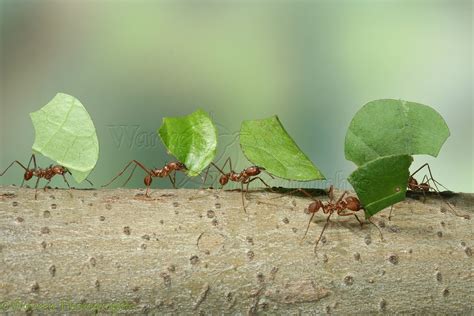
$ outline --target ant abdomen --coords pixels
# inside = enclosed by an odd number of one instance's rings
[[[360,202],[357,198],[350,196],[345,199],[346,204],[345,207],[350,210],[354,212],[361,210],[361,206]]]
[[[253,166],[246,168],[244,172],[247,176],[255,176],[261,173],[261,170],[265,170],[264,169],[257,166]]]

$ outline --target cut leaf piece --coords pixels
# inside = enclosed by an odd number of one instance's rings
[[[265,168],[267,172],[277,177],[290,180],[306,181],[326,179],[306,155],[301,150],[283,127],[277,115],[268,118],[259,120],[249,120],[242,123],[240,134],[240,142],[243,152],[249,161],[258,166]]]
[[[444,143],[450,134],[448,126],[440,114],[430,107],[422,104],[399,100],[383,99],[369,102],[358,111],[352,120],[348,129],[345,140],[345,157],[359,166],[380,156],[407,154],[407,155],[426,154],[436,157]]]
[[[217,140],[217,131],[214,124],[208,114],[202,110],[198,110],[189,115],[182,117],[171,117],[163,118],[163,123],[158,132],[158,133],[169,153],[176,157],[177,160],[185,164],[188,176],[196,176],[211,163],[216,154]]]
[[[99,153],[99,146],[95,128],[93,123],[88,113],[79,100],[72,96],[62,93],[58,93],[51,101],[39,110],[30,114],[35,130],[35,141],[32,147],[33,151],[41,154],[55,161],[59,164],[69,169],[75,180],[79,183],[86,179],[89,174],[95,166],[97,162]]]
[[[387,207],[405,199],[409,175],[409,168],[413,160],[412,156],[406,155],[392,155],[378,158],[363,165],[353,172],[348,179],[356,192],[365,210],[365,214],[367,218],[372,216]]]

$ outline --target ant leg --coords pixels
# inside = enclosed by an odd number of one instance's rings
[[[71,194],[71,190],[72,190],[70,185],[67,180],[64,174],[62,176],[64,181],[67,185],[69,190],[68,191],[71,197],[73,197],[72,192]]]
[[[270,185],[267,184],[262,178],[257,176],[257,177],[252,178],[249,182],[249,183],[253,181],[258,179],[259,180],[272,192],[275,192]]]
[[[205,185],[205,183],[207,180],[208,175],[211,165],[210,163],[206,170],[205,175],[204,177],[201,177],[202,181],[200,189],[203,189]]]
[[[176,184],[176,173],[174,170],[173,177],[170,176],[172,175],[168,175],[170,182],[171,182],[174,189],[177,189]]]
[[[300,243],[301,244],[305,238],[307,234],[307,233],[309,230],[310,225],[316,213],[315,211],[311,216],[308,222],[307,227],[305,231],[304,235],[301,240]]]
[[[32,160],[34,160],[34,169],[36,169],[36,161],[35,156],[36,155],[32,154],[28,163],[27,168],[29,171]],[[24,177],[20,186],[22,188],[24,184],[25,180]]]
[[[335,197],[334,194],[334,189],[333,185],[330,185],[330,187],[327,192],[329,198],[329,202],[331,203],[333,202]]]
[[[35,200],[37,200],[37,190],[40,178],[41,177],[37,177],[37,180],[35,186]]]
[[[384,241],[383,235],[381,229],[373,222],[372,217],[369,217],[368,219],[370,223],[374,225],[378,230],[380,235],[381,241]]]
[[[28,170],[24,165],[19,162],[19,161],[16,160],[14,161],[1,173],[0,172],[0,176],[3,176],[12,165],[16,163],[26,171]]]
[[[147,174],[149,174],[151,173],[144,165],[139,162],[135,160],[131,160],[123,169],[121,172],[120,172],[106,184],[101,186],[104,187],[109,185],[113,182],[125,172],[132,163],[135,163],[136,165],[135,167],[136,168],[137,165],[144,170]],[[127,180],[125,184],[124,182],[124,185],[129,181]],[[132,171],[132,174],[133,172],[135,169]],[[131,179],[131,174],[130,177]]]
[[[361,227],[363,226],[363,222],[360,220],[355,212],[350,212],[348,213],[343,211],[345,210],[338,210],[337,212],[338,216],[353,216],[351,215],[355,216],[355,217],[359,223]]]
[[[316,253],[316,250],[319,243],[322,237],[324,232],[329,224],[330,218],[331,217],[333,213],[330,213],[327,218],[326,222],[320,234],[320,235],[317,240],[314,248],[314,252]]]
[[[393,209],[393,205],[391,205],[390,212],[389,213],[388,220],[391,221],[391,218]]]
[[[241,195],[242,205],[245,212],[246,213],[247,213],[244,200],[244,184],[243,182],[239,182],[241,183]]]
[[[337,204],[342,201],[342,200],[346,194],[350,194],[349,193],[348,191],[344,191],[343,193],[339,198],[336,203]],[[332,186],[331,187],[332,189]]]
[[[123,187],[129,182],[132,177],[137,166],[136,164],[132,169],[132,170],[125,182],[122,184],[122,188]]]

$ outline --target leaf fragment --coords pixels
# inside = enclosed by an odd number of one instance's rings
[[[365,210],[365,214],[367,218],[372,216],[387,207],[405,199],[409,175],[409,168],[413,160],[412,156],[406,155],[393,155],[391,156],[379,157],[361,166],[350,175],[348,179],[355,191]]]
[[[179,161],[185,164],[188,176],[195,176],[202,172],[212,161],[216,155],[217,141],[217,131],[208,113],[200,109],[189,115],[181,117],[164,117],[162,126],[158,129],[158,133],[168,151]]]
[[[52,100],[38,111],[30,113],[30,116],[35,129],[35,141],[32,147],[33,151],[41,154],[55,161],[59,164],[69,169],[75,180],[79,183],[86,179],[97,163],[99,152],[99,145],[95,128],[90,116],[79,100],[72,96],[62,93],[58,93]]]
[[[269,173],[277,177],[290,180],[303,181],[319,180],[325,178],[312,162],[301,150],[287,132],[276,115],[265,119],[243,121],[240,133],[240,142],[242,150],[248,160],[260,167],[263,167]]]
[[[409,155],[426,154],[436,157],[444,143],[450,134],[448,126],[440,114],[430,107],[422,104],[400,100],[382,99],[369,102],[358,111],[352,120],[346,134],[345,143],[345,157],[359,166],[370,161],[382,156],[405,154]]]

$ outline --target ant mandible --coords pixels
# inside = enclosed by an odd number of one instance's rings
[[[37,177],[35,185],[35,201],[37,198],[37,190],[40,179],[44,178],[47,182],[43,188],[45,191],[54,176],[58,175],[62,176],[69,189],[71,188],[64,174],[72,174],[66,167],[59,165],[51,165],[47,168],[38,168],[36,162],[36,158],[33,153],[29,161],[27,168],[21,163],[17,160],[14,160],[0,175],[3,176],[11,166],[12,167],[15,163],[25,170],[21,187],[23,187],[24,181],[28,181],[33,177]],[[33,162],[33,169],[30,168],[31,162]],[[88,179],[84,179],[90,184],[93,185]]]
[[[131,178],[137,166],[144,170],[146,174],[144,178],[144,183],[147,187],[145,195],[147,197],[149,197],[149,191],[152,181],[153,177],[163,178],[168,176],[174,188],[176,189],[176,171],[182,171],[186,170],[186,166],[182,163],[178,162],[169,162],[162,168],[147,169],[143,164],[135,160],[132,160],[124,167],[122,171],[117,174],[111,181],[101,187],[105,187],[109,185],[119,177],[134,163],[135,165],[126,181],[124,182],[123,187],[127,184]]]
[[[428,163],[425,163],[410,175],[407,184],[407,188],[413,192],[422,193],[424,198],[423,201],[424,203],[426,200],[426,194],[432,190],[447,204],[451,212],[455,215],[460,217],[467,218],[466,215],[461,215],[457,213],[451,205],[442,198],[438,185],[449,191],[449,190],[440,183],[434,179],[432,174],[431,169]],[[426,167],[428,169],[429,177],[425,174],[420,184],[414,177],[416,173]],[[393,205],[391,207],[388,219],[391,220],[392,213],[393,209]],[[430,185],[430,181],[434,183],[434,187]]]
[[[251,166],[246,168],[239,173],[235,172],[232,167],[232,163],[230,157],[226,159],[221,169],[215,163],[211,162],[211,165],[215,167],[221,174],[221,177],[219,178],[219,182],[223,188],[229,181],[241,183],[241,193],[242,205],[245,212],[246,212],[246,208],[244,200],[244,185],[246,185],[245,194],[248,194],[248,189],[250,183],[256,180],[260,180],[267,188],[271,188],[262,178],[258,176],[266,168],[255,166]],[[228,163],[231,170],[227,173],[223,171],[223,170]],[[206,171],[206,177],[210,167]],[[274,177],[270,174],[269,174],[272,178]]]

